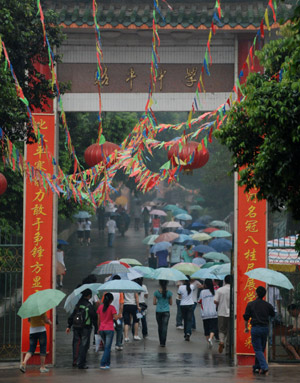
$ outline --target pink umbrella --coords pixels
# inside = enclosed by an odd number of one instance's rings
[[[150,210],[150,215],[163,216],[167,216],[167,215],[164,211],[156,209],[155,209],[151,211]]]
[[[172,232],[167,232],[169,233],[164,233],[158,236],[155,240],[156,244],[157,243],[165,241],[167,242],[171,242],[173,241],[179,237],[179,234]]]

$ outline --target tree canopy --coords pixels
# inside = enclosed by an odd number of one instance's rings
[[[243,87],[245,98],[241,103],[236,103],[228,113],[227,122],[216,135],[232,154],[232,171],[239,170],[240,176],[239,185],[245,185],[248,192],[255,185],[259,190],[258,195],[259,199],[267,199],[272,210],[277,210],[284,207],[291,211],[295,219],[300,219],[300,179],[299,174],[300,152],[299,148],[300,138],[300,36],[299,31],[300,23],[299,19],[300,7],[295,10],[295,16],[291,23],[282,27],[280,38],[272,41],[265,45],[257,55],[265,70],[264,73],[251,73],[247,79],[247,83]]]

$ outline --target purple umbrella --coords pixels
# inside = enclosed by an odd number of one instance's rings
[[[222,238],[217,238],[215,239],[214,239],[209,243],[211,247],[213,247],[217,252],[230,251],[232,248],[232,242],[226,239]]]

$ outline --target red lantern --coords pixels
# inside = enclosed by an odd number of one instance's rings
[[[0,195],[4,194],[7,188],[7,181],[5,177],[1,172],[0,175]]]
[[[168,151],[168,158],[171,162],[173,166],[179,166],[179,162],[178,159],[186,163],[192,161],[186,165],[181,165],[184,171],[188,172],[203,166],[208,162],[209,158],[209,151],[198,150],[199,144],[198,142],[191,141],[182,145],[181,150],[179,150],[179,143],[175,143]]]
[[[107,163],[107,157],[112,154],[115,150],[119,150],[119,146],[113,143],[109,142],[105,142],[105,143],[100,145],[98,144],[93,144],[91,145],[85,150],[84,157],[86,164],[90,167],[92,167],[97,164],[101,162]]]

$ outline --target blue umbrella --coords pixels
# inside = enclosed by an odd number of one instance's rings
[[[160,242],[151,247],[150,252],[151,253],[155,253],[159,251],[166,250],[170,247],[172,246],[170,242],[163,241],[161,242]]]
[[[213,252],[216,250],[210,246],[200,244],[200,245],[195,246],[193,250],[197,252],[204,253],[204,254],[209,252]]]
[[[175,230],[176,233],[181,234],[190,235],[191,233],[191,231],[187,229],[179,228]]]
[[[192,220],[192,216],[188,214],[184,213],[179,214],[175,215],[175,218],[179,220],[183,220],[185,221]]]
[[[57,241],[59,245],[68,245],[70,244],[66,241],[62,239],[58,239],[58,241]]]
[[[161,268],[154,270],[153,277],[154,279],[161,280],[169,280],[174,281],[185,280],[189,279],[180,271],[172,268],[165,268],[161,267]]]
[[[194,246],[201,244],[201,242],[197,240],[190,239],[185,241],[182,243],[184,246],[191,246],[196,245]]]
[[[90,218],[91,216],[91,214],[85,211],[80,211],[74,215],[74,218],[81,219]]]
[[[189,227],[190,229],[194,229],[198,230],[203,229],[207,227],[204,223],[200,222],[193,222]]]
[[[213,240],[208,244],[212,247],[218,252],[226,251],[230,251],[232,248],[232,242],[226,239],[222,238],[218,238]]]
[[[198,279],[217,279],[217,276],[211,272],[209,268],[205,268],[207,269],[201,269],[197,271],[193,274],[192,273],[191,278]]]
[[[180,237],[176,239],[173,243],[181,244],[186,241],[191,239],[189,235],[184,234],[180,234],[179,236]]]
[[[107,292],[143,292],[144,288],[135,282],[128,280],[113,280],[105,283],[98,288],[98,291]]]

